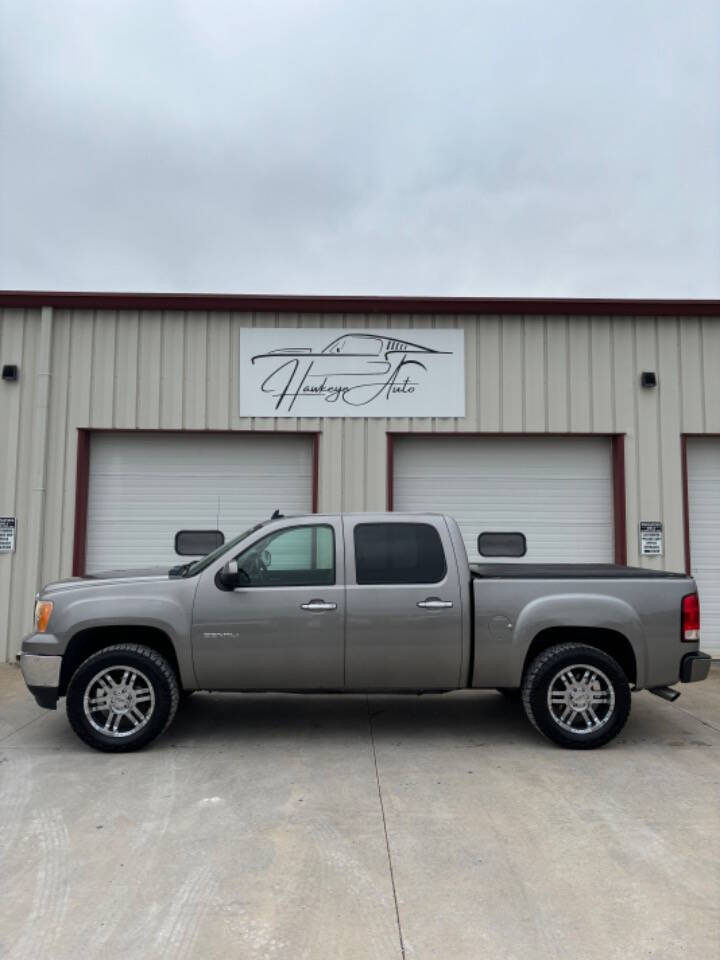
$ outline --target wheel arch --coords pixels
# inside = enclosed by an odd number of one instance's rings
[[[112,645],[122,643],[134,643],[143,645],[162,655],[168,662],[181,685],[181,671],[175,647],[169,635],[159,628],[142,624],[135,625],[116,625],[96,626],[78,630],[68,643],[62,662],[58,695],[65,696],[71,678],[78,667],[89,657],[103,649]]]
[[[580,626],[553,626],[542,630],[534,637],[527,650],[523,667],[523,677],[532,661],[546,649],[564,643],[582,643],[603,651],[617,661],[631,684],[637,684],[638,666],[635,651],[629,639],[620,632],[607,628]]]

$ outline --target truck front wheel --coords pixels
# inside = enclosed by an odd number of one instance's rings
[[[107,647],[92,655],[79,666],[71,678],[66,697],[67,715],[73,730],[85,742],[96,749],[109,752],[125,752],[140,749],[167,729],[177,710],[179,699],[178,681],[173,670],[165,658],[150,648],[135,644],[118,644]]]
[[[577,643],[566,643],[551,647],[540,654],[532,661],[525,675],[522,690],[523,704],[528,718],[539,731],[560,746],[575,749],[590,749],[604,745],[614,738],[624,726],[629,715],[631,698],[629,682],[622,669],[613,658],[599,649]]]

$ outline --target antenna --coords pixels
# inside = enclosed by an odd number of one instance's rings
[[[281,513],[279,509],[280,508],[276,508],[271,517],[271,519],[275,519],[282,518],[283,515]]]

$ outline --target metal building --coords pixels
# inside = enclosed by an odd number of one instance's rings
[[[219,532],[227,538],[279,507],[285,512],[390,509],[447,511],[458,518],[472,559],[477,557],[477,535],[484,530],[522,530],[528,537],[528,560],[612,561],[694,572],[701,587],[703,648],[720,657],[720,302],[277,297],[3,292],[0,300],[0,653],[11,659],[31,624],[33,595],[42,582],[120,567],[178,563],[174,538],[180,530]]]

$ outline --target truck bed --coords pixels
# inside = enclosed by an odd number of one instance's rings
[[[612,564],[570,564],[534,563],[484,563],[469,565],[473,579],[530,579],[537,580],[572,579],[690,579],[686,574],[667,571],[655,570]]]

